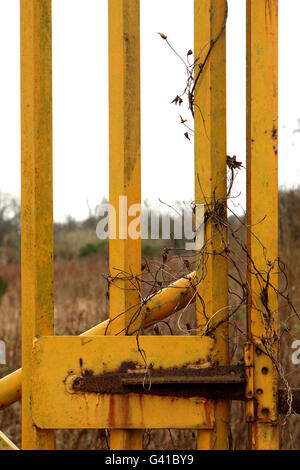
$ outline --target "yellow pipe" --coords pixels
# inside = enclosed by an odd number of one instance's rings
[[[0,431],[0,451],[3,450],[19,450],[19,449],[4,433]]]
[[[197,277],[196,271],[176,281],[164,289],[160,291],[147,301],[141,311],[141,313],[144,318],[143,323],[143,327],[146,328],[156,322],[164,319],[170,315],[180,310],[196,300],[195,286]]]
[[[147,328],[156,322],[164,319],[182,309],[190,303],[194,302],[196,297],[195,290],[193,286],[196,282],[196,272],[192,272],[187,276],[176,281],[166,288],[163,289],[148,299],[141,310],[141,314],[144,319],[142,323],[143,327]],[[18,369],[0,380],[0,410],[1,410],[21,399],[22,379],[22,369]],[[108,319],[83,333],[81,336],[102,335],[106,334],[110,320]]]
[[[15,402],[21,399],[22,379],[22,370],[21,368],[6,376],[0,380],[0,411]]]

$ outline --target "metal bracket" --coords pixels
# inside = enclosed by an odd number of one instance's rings
[[[246,416],[246,422],[253,422],[255,419],[255,400],[254,367],[254,344],[249,342],[244,345],[244,358],[246,381],[245,394],[246,404],[245,408]]]
[[[112,395],[117,394],[125,395],[131,393],[144,395],[182,397],[184,398],[201,397],[212,400],[236,400],[245,401],[246,422],[254,422],[257,418],[257,403],[255,395],[254,366],[254,351],[255,345],[247,342],[244,346],[244,364],[239,364],[220,366],[190,364],[180,367],[154,369],[151,364],[148,369],[142,368],[139,364],[132,362],[123,362],[117,371],[94,375],[93,371],[82,368],[81,375],[68,375],[65,380],[66,389],[70,393],[91,393]],[[287,412],[287,395],[285,390],[278,389],[278,403],[279,413],[283,414]],[[293,389],[293,413],[300,413],[300,389]]]

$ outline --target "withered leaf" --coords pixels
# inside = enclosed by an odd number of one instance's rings
[[[171,104],[174,103],[177,105],[177,104],[181,105],[183,101],[181,97],[178,95],[172,100]]]
[[[181,123],[183,123],[187,122],[187,119],[183,119],[181,115],[180,114]]]
[[[236,160],[236,156],[231,157],[227,155],[227,166],[231,169],[240,169],[243,165],[241,164],[243,163]]]
[[[158,33],[162,39],[166,40],[167,38],[168,37],[164,34],[160,32],[158,32]]]

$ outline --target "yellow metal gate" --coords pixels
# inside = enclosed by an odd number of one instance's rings
[[[53,335],[53,226],[52,203],[52,111],[51,0],[21,0],[22,233],[22,369],[0,380],[0,407],[7,406],[22,397],[22,449],[55,449],[54,429],[63,428],[110,428],[110,449],[142,449],[142,433],[144,428],[198,428],[198,449],[229,449],[230,394],[234,387],[245,402],[249,429],[249,445],[251,449],[275,449],[279,448],[278,425],[278,379],[275,365],[264,351],[262,319],[250,301],[248,312],[248,341],[245,346],[245,365],[229,365],[228,340],[228,323],[224,322],[217,329],[214,339],[207,336],[140,336],[138,342],[134,334],[127,336],[142,322],[144,327],[195,300],[193,284],[199,273],[195,272],[174,284],[177,289],[165,289],[152,298],[146,307],[141,306],[137,290],[129,287],[141,268],[141,241],[122,238],[121,234],[109,242],[110,272],[132,273],[131,281],[118,275],[110,286],[110,319],[78,337],[58,337]],[[268,224],[256,225],[248,234],[249,264],[253,258],[261,270],[266,270],[267,259],[263,256],[257,240],[262,237],[270,260],[277,258],[277,37],[278,9],[277,0],[247,0],[247,208],[248,226],[268,215]],[[141,198],[140,156],[140,99],[139,0],[109,0],[109,87],[110,203],[117,208],[120,195],[127,196],[129,205],[139,203]],[[218,179],[218,197],[226,196],[226,37],[225,28],[212,50],[195,91],[195,200],[208,208]],[[214,40],[222,27],[227,6],[225,0],[194,0],[194,45],[195,53]],[[219,316],[212,314],[228,304],[227,260],[211,257],[207,264],[207,274],[199,289],[208,306],[206,314],[217,325]],[[215,231],[209,220],[205,228],[206,237],[212,239],[212,248],[217,247],[228,234]],[[197,295],[196,312],[199,329],[204,322],[202,304]],[[260,285],[249,269],[251,292],[259,297]],[[159,391],[150,393],[145,386],[151,366],[151,384]],[[0,440],[3,448],[13,448],[13,444],[1,433]],[[277,311],[277,299],[275,293],[270,300],[273,311]],[[204,391],[207,384],[216,386],[210,396]],[[216,394],[222,384],[227,386],[227,393]],[[173,386],[182,386],[176,394]],[[139,313],[132,323],[134,311]],[[273,318],[275,332],[277,319]],[[141,350],[146,352],[146,362]]]

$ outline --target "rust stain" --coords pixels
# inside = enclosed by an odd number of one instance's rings
[[[114,395],[111,395],[110,398],[109,415],[109,423],[110,427],[113,427],[115,423],[115,400]]]
[[[130,426],[130,416],[129,399],[129,395],[127,394],[122,396],[122,422],[124,427]]]
[[[141,421],[142,427],[145,427],[144,418],[143,401],[143,396],[141,393],[139,396],[140,409],[141,413]]]
[[[210,400],[205,400],[204,405],[205,416],[206,422],[212,425],[213,427],[215,420],[215,416],[214,411],[215,407],[214,406],[214,402]]]

